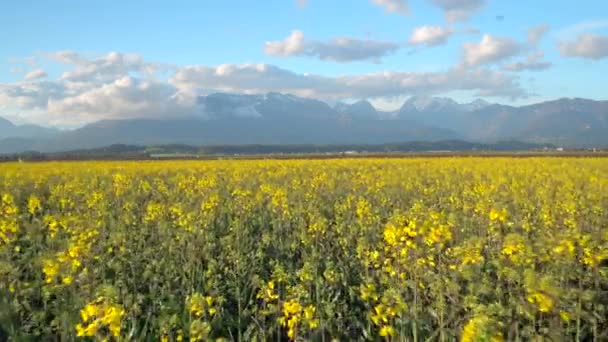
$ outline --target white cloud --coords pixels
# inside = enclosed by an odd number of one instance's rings
[[[251,94],[278,91],[328,100],[337,99],[375,98],[417,94],[434,94],[457,90],[466,90],[475,91],[485,96],[494,96],[517,97],[525,96],[525,92],[519,85],[516,78],[499,72],[481,69],[456,68],[441,72],[397,72],[389,71],[357,75],[349,75],[334,77],[296,73],[267,64],[241,64],[239,65],[223,65],[215,67],[205,66],[190,66],[179,69],[169,81],[179,90],[189,94],[205,93],[214,90]]]
[[[306,8],[309,4],[309,0],[297,0],[296,2],[298,6],[298,7],[302,8]]]
[[[43,57],[62,63],[69,64],[76,64],[87,63],[88,61],[86,58],[77,53],[73,51],[65,50],[67,51],[59,51],[46,54],[43,54]]]
[[[544,24],[537,26],[533,27],[528,30],[528,43],[532,45],[537,45],[548,31],[551,27],[548,25]]]
[[[568,26],[559,30],[555,32],[555,37],[559,40],[567,40],[576,38],[579,35],[593,31],[599,30],[608,27],[608,20],[589,20],[577,23],[573,25]]]
[[[469,19],[472,14],[481,9],[485,4],[485,0],[431,0],[436,6],[440,7],[443,11],[447,21],[450,22],[464,21]]]
[[[330,60],[338,62],[346,62],[362,60],[371,60],[378,61],[380,58],[393,53],[401,47],[394,43],[345,37],[340,37],[327,42],[317,42],[312,44],[311,54],[325,60]]]
[[[89,60],[77,54],[70,53],[66,59],[67,63],[76,64],[75,68],[62,74],[62,79],[73,81],[86,81],[96,79],[103,81],[111,80],[118,76],[127,74],[130,72],[138,72],[147,75],[153,74],[158,70],[160,66],[152,63],[144,63],[143,59],[140,55],[134,54],[124,54],[116,52],[111,52],[106,55],[93,60]]]
[[[287,57],[302,54],[305,50],[304,33],[298,30],[294,30],[288,37],[283,40],[279,41],[274,41],[266,42],[264,47],[265,53],[272,56]]]
[[[381,58],[398,50],[400,46],[394,43],[362,39],[345,37],[336,38],[325,42],[310,40],[306,40],[303,32],[297,30],[292,32],[290,36],[280,41],[276,41],[266,42],[264,48],[266,54],[280,57],[303,56],[314,57],[324,60],[328,60],[338,62],[348,62],[366,60],[372,60],[377,61]]]
[[[12,83],[0,83],[0,105],[29,112],[44,113],[45,123],[72,125],[110,118],[162,117],[186,115],[202,115],[197,99],[201,95],[219,91],[247,94],[259,94],[274,91],[327,100],[357,99],[361,98],[372,99],[387,98],[420,94],[430,95],[456,91],[468,91],[480,96],[525,97],[527,93],[521,88],[517,77],[506,73],[479,68],[472,69],[461,67],[435,72],[399,72],[395,71],[337,76],[326,76],[294,72],[267,64],[228,64],[216,66],[196,65],[173,68],[168,81],[145,71],[158,65],[139,58],[133,59],[107,55],[99,58],[87,59],[78,55],[69,55],[73,63],[64,62],[67,68],[62,77],[54,80],[35,80]],[[78,73],[74,70],[95,69],[94,73]],[[107,63],[118,65],[111,68]]]
[[[577,38],[573,41],[567,41],[559,43],[559,49],[562,56],[567,57],[577,57],[597,60],[608,57],[608,36],[599,35],[597,34],[584,33],[577,36]]]
[[[422,26],[414,29],[410,37],[410,44],[418,45],[423,44],[429,46],[434,46],[444,44],[448,39],[454,32],[451,29],[438,26]]]
[[[409,15],[409,9],[407,1],[403,0],[370,0],[373,4],[384,8],[386,12],[391,13],[395,13],[405,15]]]
[[[544,53],[540,52],[536,52],[527,56],[526,60],[517,62],[510,64],[505,65],[503,68],[504,70],[509,71],[516,72],[528,70],[531,71],[539,71],[547,69],[551,67],[552,63],[540,60],[544,57]]]
[[[124,76],[111,83],[104,84],[76,95],[56,99],[51,97],[48,102],[48,112],[53,118],[60,119],[65,115],[69,115],[70,120],[86,121],[92,118],[99,119],[118,119],[135,118],[144,116],[150,118],[169,117],[182,114],[188,110],[179,103],[175,95],[175,89],[170,85],[156,81],[141,80],[128,76]]]
[[[0,105],[5,105],[10,107],[14,107],[25,110],[46,110],[47,108],[49,98],[56,97],[63,97],[68,90],[62,82],[42,81],[35,82],[22,82],[14,84],[4,84],[0,83]]]
[[[24,80],[29,81],[44,78],[48,76],[47,72],[41,69],[37,69],[29,72],[24,76]]]
[[[465,43],[463,46],[463,64],[470,66],[475,66],[494,63],[514,56],[521,52],[522,48],[520,44],[513,40],[508,38],[494,36],[487,34],[485,34],[479,43]]]

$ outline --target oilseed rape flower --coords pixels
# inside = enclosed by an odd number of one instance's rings
[[[121,332],[122,317],[126,312],[119,306],[111,303],[107,298],[100,297],[85,306],[80,312],[82,323],[77,324],[76,327],[77,336],[82,337],[91,337],[96,336],[99,334],[105,334],[102,330],[104,328],[108,330],[108,335],[114,337],[119,337]]]
[[[497,333],[493,331],[497,325],[490,318],[484,315],[480,315],[472,318],[468,321],[464,327],[461,337],[460,342],[475,342],[479,341],[502,342],[504,339],[501,333]]]
[[[194,320],[191,324],[189,329],[189,333],[190,341],[205,341],[208,337],[211,331],[211,327],[208,322],[204,322],[199,320]]]
[[[197,292],[186,298],[186,304],[189,311],[194,317],[199,318],[207,315],[211,317],[214,316],[217,311],[214,298],[211,296],[204,296]]]
[[[282,315],[279,321],[281,325],[287,328],[287,335],[291,340],[295,340],[299,328],[315,329],[319,323],[315,317],[316,309],[314,306],[310,305],[303,307],[298,300],[289,300],[283,303]]]
[[[30,196],[30,198],[28,200],[28,212],[32,215],[34,215],[38,213],[41,209],[41,203],[39,199],[35,196]]]
[[[275,301],[279,299],[279,295],[276,292],[275,286],[275,282],[273,280],[269,281],[268,281],[265,287],[259,290],[257,297],[258,299],[262,299],[267,302],[271,302]]]
[[[554,304],[552,299],[548,296],[542,293],[533,293],[528,296],[527,301],[536,305],[537,305],[539,311],[545,313],[549,312],[553,307]]]
[[[489,217],[491,221],[498,222],[505,222],[507,218],[507,210],[503,208],[504,209],[499,210],[492,208],[489,214]]]
[[[3,194],[0,199],[0,246],[3,244],[8,244],[12,242],[19,229],[18,225],[17,218],[19,211],[15,204],[13,196],[9,194]]]

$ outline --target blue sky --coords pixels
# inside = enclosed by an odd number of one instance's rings
[[[108,117],[115,118],[154,115],[169,115],[174,111],[193,111],[192,100],[195,96],[214,91],[249,93],[272,91],[288,92],[332,101],[365,98],[384,109],[396,108],[410,95],[451,96],[461,102],[484,96],[488,101],[519,105],[562,97],[581,97],[607,100],[605,76],[608,72],[608,2],[599,0],[578,2],[561,0],[360,0],[170,1],[51,1],[5,0],[0,3],[0,63],[0,115],[17,121],[56,124],[82,123]],[[530,30],[538,27],[539,37],[532,44],[528,38]],[[414,40],[414,32],[423,27],[418,36]]]

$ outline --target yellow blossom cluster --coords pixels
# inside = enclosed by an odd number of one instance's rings
[[[106,336],[119,337],[121,333],[121,324],[125,311],[119,306],[111,303],[107,298],[99,297],[85,306],[80,312],[81,319],[82,323],[77,324],[76,327],[77,336],[81,337]]]
[[[286,327],[288,337],[293,340],[295,339],[298,332],[298,328],[302,325],[304,325],[309,329],[314,329],[318,326],[319,322],[315,317],[316,309],[313,305],[302,306],[297,300],[289,300],[284,302],[282,307],[282,316],[279,320],[282,326]]]

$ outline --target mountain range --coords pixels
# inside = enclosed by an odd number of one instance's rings
[[[566,98],[519,107],[491,103],[481,100],[461,104],[449,98],[429,97],[413,97],[407,100],[399,110],[388,112],[378,110],[367,101],[330,105],[325,102],[287,94],[271,93],[260,95],[246,95],[223,93],[217,93],[197,98],[201,114],[168,119],[153,119],[105,120],[92,123],[76,129],[63,131],[34,125],[17,126],[0,117],[0,153],[12,153],[26,151],[50,152],[101,147],[114,144],[153,145],[166,144],[221,145],[267,144],[272,145],[317,144],[377,144],[413,141],[434,141],[458,139],[479,142],[491,142],[509,140],[573,147],[608,146],[608,102],[576,98]]]

